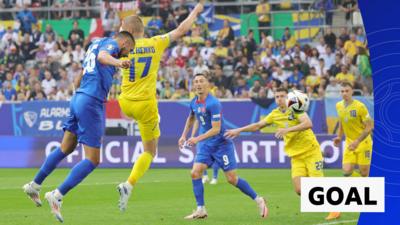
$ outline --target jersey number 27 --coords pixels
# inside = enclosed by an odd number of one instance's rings
[[[139,63],[145,63],[143,71],[140,77],[141,78],[143,78],[147,76],[151,65],[152,57],[141,57],[136,61]],[[130,73],[129,80],[130,82],[134,82],[135,80],[135,58],[132,58],[131,62]]]

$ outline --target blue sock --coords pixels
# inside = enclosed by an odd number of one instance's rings
[[[34,179],[34,182],[40,185],[42,184],[42,183],[45,179],[57,166],[67,155],[62,152],[60,148],[61,147],[58,147],[50,153],[42,165],[40,169],[36,175]]]
[[[200,179],[195,179],[197,180],[192,179],[193,189],[194,194],[196,199],[197,205],[198,206],[204,206],[204,189],[201,177]]]
[[[73,188],[78,184],[89,174],[97,167],[90,160],[86,159],[84,159],[73,167],[68,176],[65,180],[58,188],[58,189],[62,195],[66,194]]]
[[[204,170],[203,176],[208,176],[208,174],[207,170]]]
[[[239,188],[242,192],[250,197],[254,200],[257,196],[256,192],[254,191],[248,183],[248,182],[240,178],[239,177],[236,187]]]
[[[218,178],[218,175],[219,165],[215,163],[213,166],[213,178],[216,179]]]

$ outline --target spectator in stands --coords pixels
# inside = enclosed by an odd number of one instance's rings
[[[248,71],[248,73],[246,77],[246,82],[248,87],[250,87],[254,86],[254,82],[257,81],[261,81],[261,76],[257,73],[259,72],[254,71],[254,70],[251,66]]]
[[[260,93],[261,87],[260,80],[254,80],[254,83],[253,84],[249,90],[249,97],[252,98],[258,98]]]
[[[336,75],[336,79],[340,82],[344,81],[351,82],[349,83],[354,84],[355,80],[355,78],[353,74],[349,73],[348,72],[348,67],[346,65],[342,65],[341,68],[341,72]]]
[[[80,40],[77,42],[83,43],[83,41],[85,38],[84,32],[83,30],[79,28],[79,25],[78,20],[74,20],[73,25],[73,29],[69,32],[68,39],[71,40],[71,36],[76,35],[77,35],[77,39]]]
[[[341,43],[344,43],[350,39],[350,35],[349,34],[347,28],[341,28],[340,31],[339,39],[343,42]]]
[[[320,37],[319,42],[316,46],[315,48],[316,48],[319,54],[319,57],[324,57],[326,53],[326,49],[327,45],[325,42],[324,38],[322,37]]]
[[[326,66],[329,70],[331,68],[334,63],[335,65],[335,55],[332,51],[332,50],[330,46],[326,46],[326,54],[322,57],[324,60]]]
[[[55,94],[55,89],[57,85],[56,81],[55,80],[52,76],[51,72],[48,70],[46,70],[44,74],[45,78],[43,80],[41,86],[42,84],[42,89],[46,96],[50,96],[51,94]]]
[[[45,39],[46,39],[44,47],[44,49],[47,53],[48,52],[55,47],[53,46],[56,45],[56,41],[54,40],[52,35],[48,34],[47,34]]]
[[[325,31],[324,39],[326,44],[332,49],[335,49],[336,41],[337,37],[336,37],[335,33],[333,33],[331,28],[329,26]]]
[[[356,39],[364,45],[365,45],[367,44],[367,40],[364,32],[362,27],[358,27],[360,28],[357,28],[356,33]]]
[[[169,32],[177,28],[178,26],[178,24],[175,18],[172,14],[169,14],[165,22],[165,28],[167,32]]]
[[[288,60],[290,61],[291,59],[289,55],[287,53],[285,49],[282,49],[280,52],[280,56],[279,54],[276,58],[277,63],[281,65],[285,64],[284,63],[284,61]]]
[[[325,97],[339,97],[340,95],[340,90],[341,88],[337,81],[335,77],[330,77],[329,82],[329,83],[326,88],[325,93]]]
[[[139,3],[139,7],[141,15],[146,16],[150,16],[154,15],[154,10],[152,8],[153,5],[157,3],[157,1],[155,0],[140,0]]]
[[[214,47],[213,49],[211,40],[206,40],[205,45],[205,46],[201,48],[200,52],[200,56],[207,62],[209,61],[210,57],[214,52]]]
[[[338,53],[339,54],[335,54],[335,63],[331,66],[329,71],[330,75],[330,76],[334,76],[334,77],[339,73],[341,72],[342,62],[342,56]]]
[[[321,76],[323,77],[327,77],[328,75],[328,73],[329,67],[327,67],[323,58],[320,58],[319,61],[319,66],[315,69],[317,70],[316,73]]]
[[[211,79],[217,87],[229,88],[230,84],[230,79],[226,76],[224,74],[222,69],[220,65],[216,65],[214,71],[214,75]]]
[[[249,65],[248,66],[248,61],[246,57],[242,57],[240,63],[238,63],[235,69],[236,70],[240,72],[240,74],[242,74],[243,75],[248,73]]]
[[[356,55],[357,51],[357,47],[363,47],[363,44],[359,41],[356,39],[356,35],[353,32],[350,36],[350,40],[346,41],[344,45],[344,50],[346,54],[351,56],[352,57]]]
[[[294,50],[291,54],[291,58],[294,59],[296,57],[298,57],[302,60],[300,61],[305,61],[306,59],[306,55],[302,50],[301,52],[301,48],[300,45],[296,45],[294,48]]]
[[[180,0],[179,6],[175,9],[175,11],[176,19],[178,24],[182,23],[185,18],[189,15],[189,9],[187,5],[185,0]]]
[[[240,77],[237,81],[237,85],[234,88],[234,96],[235,96],[239,98],[244,98],[248,97],[248,91],[249,89],[246,83],[245,79],[241,78]]]
[[[22,63],[22,59],[23,60],[18,51],[17,47],[15,45],[11,45],[9,54],[6,54],[5,59],[5,63],[7,68],[14,69],[14,68],[17,64]]]
[[[358,70],[360,73],[360,78],[362,82],[366,87],[367,92],[370,92],[368,91],[372,90],[372,71],[368,56],[366,52],[366,49],[362,47],[358,47],[358,51],[357,62]]]
[[[161,17],[154,15],[153,15],[147,25],[147,27],[149,30],[150,36],[154,36],[161,30],[163,26],[163,21],[162,23]]]
[[[73,59],[73,61],[76,62],[82,63],[84,59],[85,53],[86,52],[82,49],[81,45],[77,44],[74,51],[72,51]]]
[[[234,40],[234,32],[232,28],[229,23],[229,20],[225,19],[224,21],[223,28],[218,32],[217,39],[219,41],[223,43],[221,44],[225,47],[229,46],[230,42],[230,41]]]
[[[46,42],[47,38],[48,36],[49,38],[49,34],[52,38],[52,40],[56,40],[56,34],[53,29],[51,25],[49,24],[47,24],[46,27],[45,31],[43,35],[44,35],[44,39]]]
[[[44,36],[37,25],[35,25],[33,26],[32,37],[32,42],[37,46],[40,44],[38,43],[43,43],[44,41]]]
[[[27,33],[25,33],[23,37],[23,40],[20,46],[22,58],[24,61],[33,60],[34,58],[34,51],[36,48],[35,44],[31,42],[30,35]]]
[[[182,39],[180,39],[179,38],[178,43],[172,50],[172,57],[176,58],[178,57],[177,50],[177,49],[181,49],[181,55],[184,57],[189,57],[189,48],[187,47]]]
[[[340,7],[340,8],[344,13],[345,11],[345,17],[346,23],[348,26],[352,26],[352,15],[357,9],[358,11],[358,5],[356,0],[344,0],[343,4]]]
[[[301,57],[294,57],[294,68],[296,68],[303,74],[309,74],[309,70],[310,70],[309,64],[305,63],[305,61],[303,61],[299,58]]]
[[[3,94],[5,98],[5,100],[10,101],[15,101],[17,97],[17,93],[15,89],[12,85],[11,82],[5,82],[5,88],[3,90]]]
[[[196,67],[195,65],[193,72],[194,70],[194,74],[204,73],[208,73],[209,71],[209,69],[207,65],[205,65],[203,59],[200,57],[198,57]]]
[[[319,53],[317,49],[315,48],[313,48],[311,52],[311,56],[308,59],[308,63],[310,67],[314,67],[315,68],[319,67]]]
[[[316,68],[311,66],[310,73],[306,78],[306,79],[305,83],[307,87],[311,87],[312,90],[320,84],[321,77],[316,73]]]
[[[19,36],[18,38],[18,33],[13,30],[11,26],[8,26],[6,32],[2,37],[1,42],[1,48],[4,49],[8,48],[12,45],[16,45],[17,41],[18,43]]]
[[[252,61],[253,59],[253,52],[257,51],[257,46],[256,42],[254,38],[254,34],[253,30],[249,30],[249,32],[243,42],[244,44],[244,48],[242,49],[243,55],[247,57],[248,61]]]
[[[45,43],[39,43],[39,45],[37,49],[33,51],[35,51],[35,60],[39,62],[43,62],[42,63],[46,61],[47,60],[47,56],[48,54],[46,50],[45,49]]]
[[[291,75],[288,71],[284,71],[281,67],[276,67],[275,72],[272,73],[272,78],[281,82],[281,83],[287,80]]]
[[[259,28],[260,27],[268,27],[271,25],[270,22],[270,15],[271,7],[267,0],[261,0],[259,4],[257,5],[256,9],[256,13],[258,17]],[[269,29],[265,29],[267,30],[262,30],[262,33],[268,35],[271,33]]]
[[[32,25],[37,23],[37,21],[36,19],[30,10],[28,9],[29,5],[25,4],[24,5],[22,9],[22,10],[17,13],[17,19],[18,19],[20,23],[20,27],[22,34],[28,33],[31,34],[32,32]]]
[[[304,75],[299,70],[297,67],[295,67],[292,74],[288,79],[288,83],[290,87],[296,87],[296,88],[300,85],[300,81],[302,80]]]
[[[225,64],[228,57],[228,48],[223,46],[223,45],[221,41],[217,41],[217,46],[214,50],[214,53],[216,57],[218,65],[219,64]]]
[[[335,8],[334,4],[333,4],[332,0],[321,0],[319,1],[318,2],[317,9],[319,9],[323,12],[325,12],[325,24],[329,26],[331,26],[333,22],[333,11]]]
[[[114,28],[115,26],[119,26],[120,22],[119,17],[113,9],[107,9],[103,15],[102,21],[102,25],[104,30],[104,36],[109,37],[111,37],[111,34],[114,32]]]

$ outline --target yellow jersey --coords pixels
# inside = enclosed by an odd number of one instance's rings
[[[345,74],[341,72],[342,73],[338,73],[336,76],[336,79],[339,81],[345,81],[349,82],[353,84],[355,80],[355,79],[354,75],[349,73]]]
[[[134,50],[129,54],[127,58],[121,58],[124,59],[129,59],[131,62],[131,67],[128,69],[122,69],[122,74],[121,97],[129,100],[138,101],[147,100],[156,98],[156,84],[160,61],[165,49],[170,45],[170,38],[168,34],[157,36],[150,38],[146,38],[136,39],[136,44]]]
[[[302,131],[290,132],[283,137],[285,146],[285,151],[288,156],[291,157],[297,156],[314,150],[317,145],[319,148],[319,144],[312,129],[307,129]],[[276,125],[277,128],[283,128],[292,127],[296,125],[300,124],[299,116],[303,114],[301,113],[298,114],[288,109],[284,113],[278,108],[276,108],[263,119],[267,123]]]
[[[336,104],[336,108],[339,118],[339,120],[342,126],[344,133],[346,137],[346,142],[349,143],[357,139],[361,134],[365,128],[364,122],[371,120],[368,110],[365,105],[361,102],[353,98],[353,101],[347,106],[345,106],[344,99]],[[371,140],[370,134],[365,140]]]
[[[346,52],[346,53],[351,55],[352,56],[356,55],[357,53],[357,47],[364,47],[363,43],[361,43],[361,42],[357,40],[354,42],[350,41],[352,40],[347,40],[349,41],[346,41],[344,45],[344,49]]]
[[[305,80],[306,85],[313,87],[314,87],[320,84],[320,77],[318,76],[309,75],[308,77],[307,75],[306,82]]]

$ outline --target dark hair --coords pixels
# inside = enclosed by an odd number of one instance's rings
[[[275,92],[283,92],[288,93],[288,90],[287,89],[283,87],[280,87],[276,89]]]
[[[340,85],[342,86],[340,87],[349,87],[353,89],[353,85],[349,82],[347,81],[342,81]]]
[[[135,42],[135,40],[132,34],[126,31],[121,31],[114,36],[116,37],[123,38],[127,38],[131,39],[134,44]]]
[[[198,73],[194,75],[193,78],[194,79],[199,76],[202,76],[208,80],[208,78],[206,74],[202,73]]]

